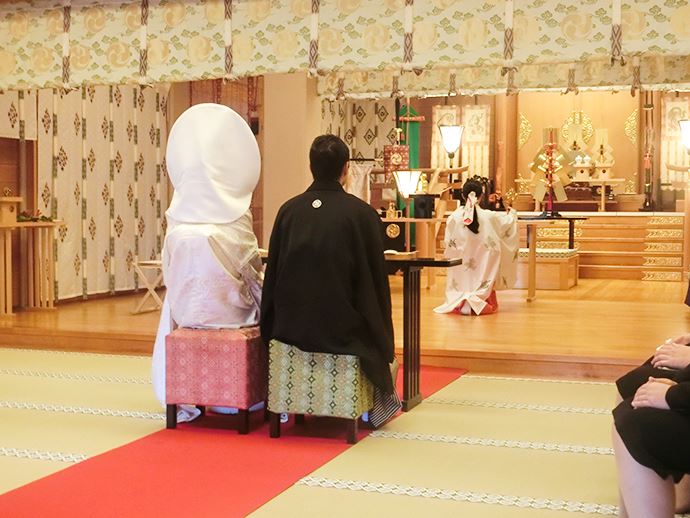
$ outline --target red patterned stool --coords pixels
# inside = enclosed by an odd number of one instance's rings
[[[175,428],[177,423],[177,404],[232,407],[239,409],[240,421],[239,434],[247,434],[249,426],[249,407],[267,399],[267,351],[261,339],[259,327],[236,329],[200,329],[178,328],[166,337],[166,382],[167,428]]]

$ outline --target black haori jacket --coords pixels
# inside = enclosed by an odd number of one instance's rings
[[[345,192],[340,184],[334,181],[315,181],[306,192],[287,201],[278,212],[271,235],[261,305],[261,334],[266,343],[274,338],[305,351],[359,356],[365,374],[373,384],[388,393],[394,391],[389,366],[394,356],[394,348],[390,293],[381,237],[380,219],[375,210],[359,198]]]

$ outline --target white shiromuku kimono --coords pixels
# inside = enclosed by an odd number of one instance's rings
[[[170,179],[175,191],[166,216],[168,224],[162,257],[164,278],[167,289],[153,353],[152,375],[155,394],[161,404],[165,405],[166,392],[165,388],[166,378],[165,337],[176,327],[205,328],[239,328],[258,324],[263,276],[257,241],[253,232],[250,205],[252,193],[259,179],[260,161],[258,145],[246,122],[229,107],[213,104],[199,104],[190,108],[179,117],[170,133],[166,155]],[[179,406],[178,421],[192,420],[200,413],[195,407]]]
[[[446,302],[433,310],[438,313],[449,313],[455,311],[465,314],[486,314],[495,312],[498,306],[496,302],[495,290],[512,288],[515,282],[519,245],[518,238],[517,213],[511,209],[508,213],[485,210],[476,205],[476,209],[479,226],[477,235],[468,229],[463,220],[465,208],[461,206],[448,217],[445,234],[445,254],[448,259],[462,258],[463,264],[447,270]]]

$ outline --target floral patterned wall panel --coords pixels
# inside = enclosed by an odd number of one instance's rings
[[[57,209],[56,216],[62,223],[58,230],[56,261],[56,276],[58,280],[58,289],[56,296],[60,299],[70,298],[83,294],[82,241],[82,140],[81,136],[82,124],[82,102],[80,89],[67,92],[61,91],[57,92],[57,110],[56,114],[58,143],[53,150],[57,171],[54,183]]]
[[[167,134],[167,87],[111,86],[89,86],[66,92],[56,89],[44,89],[38,92],[38,208],[42,213],[51,215],[61,221],[56,233],[57,267],[57,297],[61,299],[134,289],[138,283],[133,267],[134,260],[159,259],[165,229],[164,216],[168,198],[167,189],[168,182],[164,159]]]
[[[135,178],[138,165],[135,161],[138,156],[138,112],[137,105],[139,88],[126,85],[114,86],[114,105],[113,121],[114,143],[113,217],[114,245],[113,257],[114,263],[114,289],[118,291],[130,289],[136,280],[136,276],[133,267],[139,242],[137,223],[135,216],[136,183]]]
[[[73,6],[71,12],[70,39],[70,65],[69,76],[71,84],[91,83],[100,84],[113,82],[124,83],[135,81],[139,76],[139,67],[140,23],[141,19],[140,6],[129,2],[109,2],[104,6],[102,2],[91,1]]]
[[[38,113],[39,125],[37,143],[37,179],[38,203],[36,207],[43,215],[54,216],[53,207],[56,199],[54,195],[53,162],[53,131],[54,127],[53,122],[54,109],[53,108],[53,89],[43,89],[38,91]]]
[[[110,222],[110,170],[109,87],[92,87],[84,88],[83,97],[85,127],[82,158],[85,169],[83,190],[84,204],[82,227],[82,239],[84,243],[84,270],[86,281],[84,288],[85,294],[105,293],[110,291],[110,237],[111,233]]]
[[[138,147],[138,160],[140,164],[136,180],[137,186],[137,197],[136,230],[139,241],[138,246],[138,260],[154,260],[160,258],[159,228],[160,224],[159,213],[160,192],[157,177],[157,166],[159,162],[157,147],[159,131],[157,123],[157,110],[155,109],[158,92],[152,88],[144,88],[139,96],[138,117],[139,138]]]
[[[36,95],[36,91],[11,91],[9,92],[0,93],[0,137],[17,139],[20,138],[20,128],[24,126],[24,138],[28,140],[35,140],[37,136]]]

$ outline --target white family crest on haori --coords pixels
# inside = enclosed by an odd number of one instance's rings
[[[167,288],[154,349],[152,371],[154,391],[161,404],[165,405],[165,337],[176,327],[207,328],[239,328],[258,324],[263,275],[256,237],[253,232],[250,206],[252,193],[260,177],[260,154],[255,138],[246,122],[234,110],[222,105],[208,103],[192,106],[180,116],[171,129],[166,154],[170,180],[175,190],[170,206],[166,213],[168,224],[163,253],[163,271]],[[178,415],[178,421],[195,417],[196,409],[186,409],[191,415]]]
[[[479,315],[487,305],[487,300],[495,290],[512,288],[515,282],[519,243],[518,239],[517,214],[512,208],[508,213],[485,210],[476,204],[476,215],[479,225],[478,234],[473,233],[464,222],[467,214],[466,207],[462,206],[455,210],[448,218],[445,234],[445,256],[450,259],[462,258],[462,265],[447,270],[446,302],[433,310],[438,313],[449,313],[459,307],[464,314],[470,310]]]

